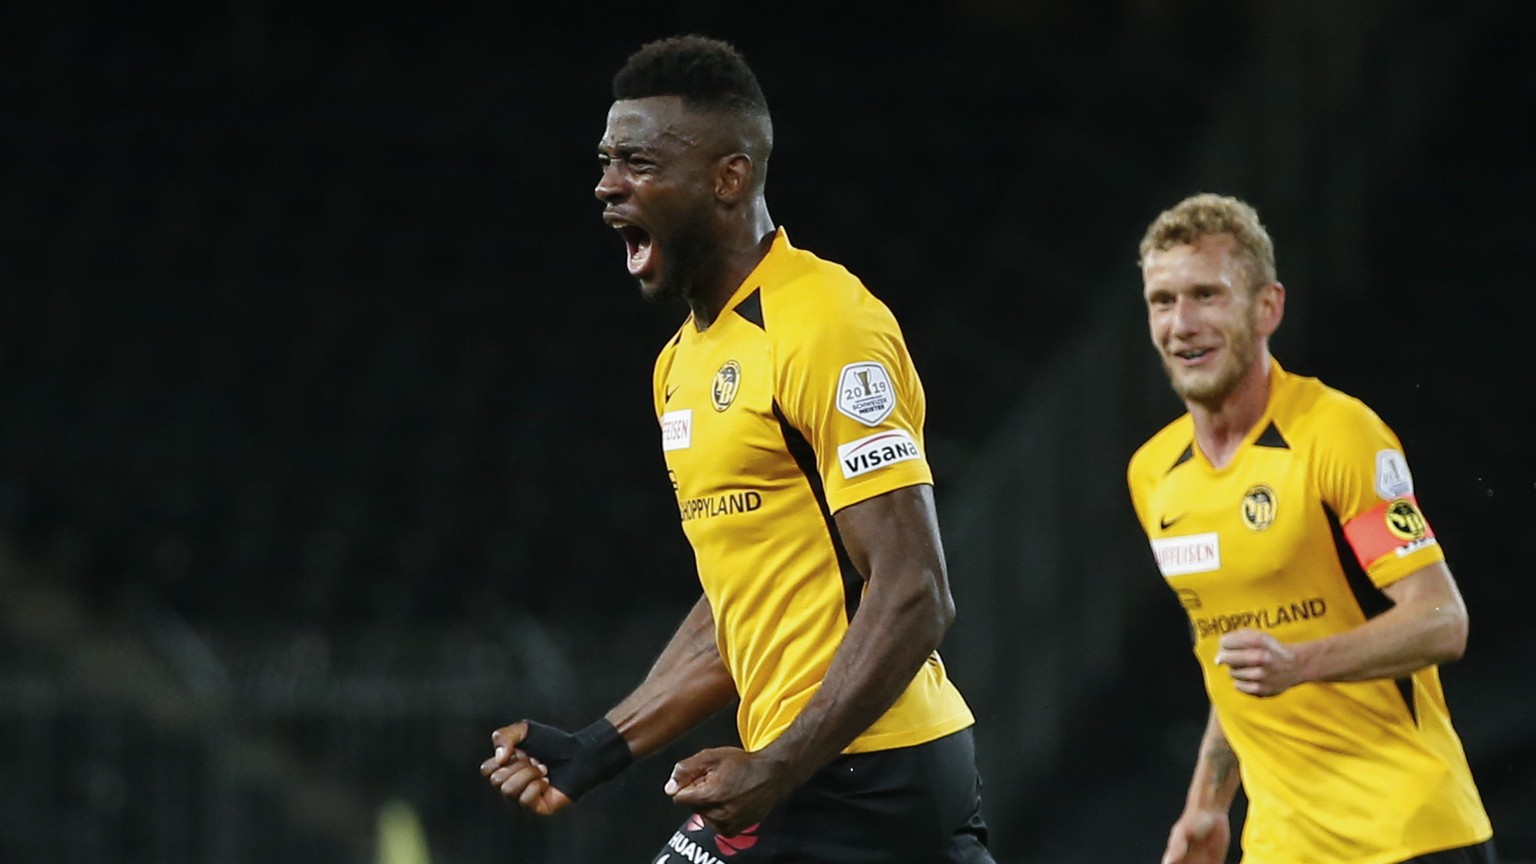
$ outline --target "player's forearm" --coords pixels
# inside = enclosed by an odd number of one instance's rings
[[[1469,625],[1466,607],[1445,564],[1433,564],[1384,589],[1396,605],[1356,629],[1296,646],[1307,680],[1342,682],[1402,677],[1427,666],[1459,660],[1465,649]]]
[[[914,572],[875,574],[817,692],[787,730],[763,750],[763,755],[783,762],[790,785],[798,785],[835,756],[884,713],[898,699],[940,643],[954,616],[954,606],[941,581],[913,562]]]
[[[1226,738],[1218,719],[1212,710],[1202,738],[1195,768],[1187,795],[1186,811],[1211,810],[1228,811],[1240,785],[1239,761]]]
[[[852,563],[868,580],[860,603],[816,693],[786,731],[764,748],[761,755],[780,762],[787,783],[797,785],[842,751],[896,701],[940,643],[954,616],[930,484],[920,484],[888,492],[838,511],[835,519]]]
[[[647,755],[676,739],[731,703],[737,696],[734,684],[718,652],[713,617],[706,599],[701,597],[665,647],[641,684],[606,715],[623,737],[636,758]]]
[[[1425,608],[1393,608],[1354,630],[1298,645],[1308,681],[1348,682],[1401,677],[1426,667],[1459,659],[1466,645],[1467,619],[1464,609],[1432,606]]]

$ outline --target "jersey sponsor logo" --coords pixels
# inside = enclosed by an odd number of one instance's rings
[[[1166,577],[1220,570],[1220,545],[1218,535],[1214,532],[1198,534],[1152,539],[1151,544],[1154,556],[1161,572]]]
[[[920,459],[922,455],[918,446],[909,433],[904,430],[892,430],[871,435],[839,446],[838,456],[843,476],[850,479],[899,462]]]
[[[889,374],[880,362],[868,361],[849,364],[844,367],[840,373],[836,406],[839,412],[868,426],[878,425],[894,411],[896,394]]]
[[[1375,487],[1379,496],[1387,501],[1411,495],[1413,491],[1413,481],[1404,457],[1400,451],[1393,449],[1385,449],[1376,453]]]
[[[691,432],[692,410],[687,409],[664,412],[660,420],[661,426],[662,448],[664,452],[686,449],[691,446]]]
[[[1241,508],[1244,523],[1251,530],[1262,531],[1271,525],[1275,517],[1277,502],[1274,491],[1266,485],[1259,484],[1250,488],[1244,497]]]
[[[1411,543],[1424,540],[1427,534],[1427,522],[1412,500],[1405,498],[1400,498],[1389,502],[1384,514],[1385,523],[1389,532],[1397,538]]]
[[[1202,602],[1197,592],[1189,589],[1175,589],[1175,593],[1180,604],[1186,611],[1192,611],[1202,608]]]
[[[696,864],[723,864],[722,858],[717,857],[702,845],[687,836],[684,832],[699,832],[705,827],[696,814],[690,817],[683,831],[675,831],[665,847],[672,853],[665,853],[652,864],[659,864],[675,852],[681,861],[687,861]],[[753,824],[734,836],[710,834],[717,849],[726,859],[757,844],[759,824]]]
[[[690,862],[694,864],[724,864],[720,859],[680,832],[675,832],[668,842],[667,847],[677,854],[680,860]]]
[[[745,490],[717,495],[696,497],[680,501],[681,520],[685,522],[701,518],[708,518],[756,511],[761,508],[763,501],[761,493],[754,490]]]
[[[716,846],[724,856],[729,857],[753,847],[758,841],[756,834],[760,824],[754,824],[733,835],[716,835],[715,840]]]
[[[1303,600],[1278,606],[1207,617],[1191,616],[1191,624],[1199,639],[1215,637],[1241,629],[1254,629],[1269,630],[1294,622],[1323,618],[1327,613],[1327,603],[1322,597],[1312,597]]]
[[[741,375],[741,368],[738,362],[734,360],[728,360],[717,372],[712,383],[711,393],[713,406],[717,412],[723,412],[732,404],[739,390]]]

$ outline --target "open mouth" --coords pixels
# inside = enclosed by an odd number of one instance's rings
[[[644,276],[651,270],[653,245],[650,233],[644,229],[630,224],[615,224],[615,228],[623,239],[626,246],[626,265],[630,275],[639,278]]]

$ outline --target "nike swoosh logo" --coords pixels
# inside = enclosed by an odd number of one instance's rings
[[[664,404],[669,402],[672,396],[676,391],[677,387],[673,387],[666,390],[664,394]]]
[[[1160,517],[1159,523],[1162,530],[1166,530],[1182,519],[1186,514],[1179,514],[1178,516],[1171,517],[1171,519],[1165,516]]]

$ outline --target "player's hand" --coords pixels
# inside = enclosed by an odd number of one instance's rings
[[[548,769],[517,747],[527,735],[527,723],[520,721],[492,732],[493,755],[480,766],[481,773],[501,795],[535,814],[543,816],[551,815],[570,805],[571,798],[550,784],[547,778]]]
[[[1268,634],[1255,630],[1238,630],[1221,637],[1214,663],[1228,667],[1236,689],[1250,695],[1265,697],[1277,695],[1304,680],[1295,650]]]
[[[782,767],[771,759],[736,748],[726,747],[705,750],[676,764],[663,790],[678,804],[696,811],[714,831],[725,836],[734,836],[760,822],[787,790],[782,779]]]
[[[1218,810],[1197,810],[1184,813],[1172,828],[1161,864],[1221,864],[1225,861],[1230,841],[1230,823],[1226,813]]]

